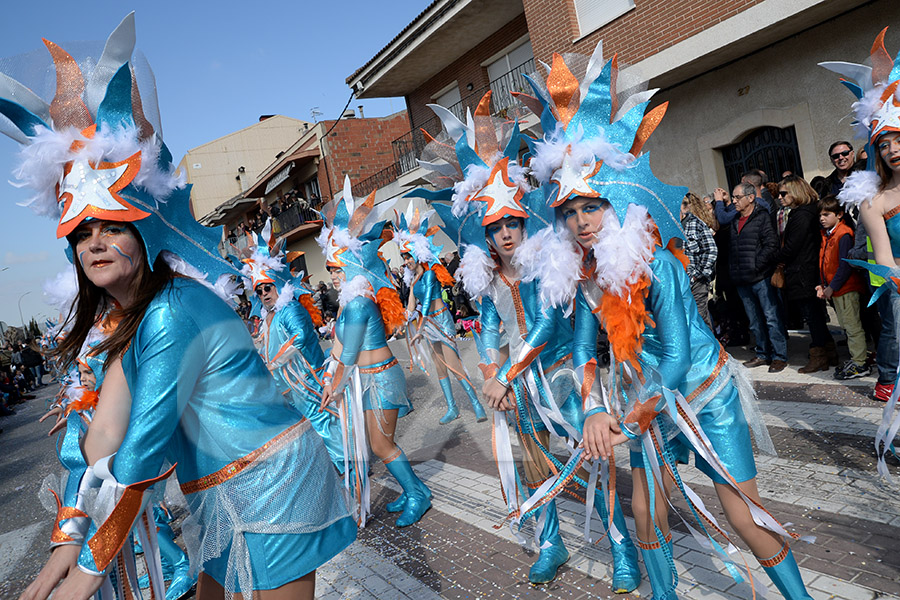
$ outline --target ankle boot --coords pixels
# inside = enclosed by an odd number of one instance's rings
[[[825,371],[829,370],[829,364],[827,354],[824,347],[811,347],[809,351],[809,362],[804,366],[798,369],[798,373],[811,373],[819,371]]]
[[[477,396],[475,391],[469,382],[464,379],[460,379],[459,383],[466,393],[472,405],[473,410],[475,414],[477,422],[482,422],[488,419],[483,408]]]
[[[402,512],[406,504],[407,498],[406,493],[402,492],[400,496],[394,501],[387,504],[386,506],[386,510],[391,513],[395,513]]]
[[[639,586],[641,579],[641,574],[637,559],[637,552],[629,533],[619,501],[616,494],[613,521],[619,531],[623,536],[622,542],[616,542],[609,536],[613,558],[613,591],[620,594],[631,592]],[[605,527],[609,529],[609,517],[605,496],[598,491],[594,499],[594,505],[598,512]]]
[[[797,563],[788,545],[785,543],[781,551],[769,559],[757,559],[785,599],[790,600],[811,600],[802,580]]]
[[[396,456],[384,462],[388,470],[401,486],[406,499],[402,511],[396,522],[396,527],[405,527],[413,524],[420,520],[425,513],[431,506],[431,491],[418,477],[414,472],[403,451],[398,448]]]
[[[836,367],[840,364],[835,341],[832,339],[826,342],[824,347],[829,366]]]
[[[541,549],[537,560],[529,571],[529,581],[534,584],[549,583],[555,578],[558,570],[570,557],[559,532],[559,523],[555,500],[551,500],[541,510],[546,512],[543,530],[540,537],[541,546],[549,542],[549,547]]]
[[[448,408],[447,413],[438,421],[442,424],[448,423],[459,417],[459,411],[453,397],[450,381],[448,377],[440,378],[439,380]]]
[[[674,583],[674,573],[659,542],[647,543],[638,540],[637,545],[641,548],[641,552],[651,585],[654,600],[677,600]],[[670,534],[666,541],[667,546],[671,555],[672,543]]]

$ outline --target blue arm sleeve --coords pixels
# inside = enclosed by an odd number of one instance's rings
[[[341,322],[341,336],[340,340],[342,347],[340,358],[341,363],[348,366],[356,363],[363,344],[366,331],[367,322],[370,317],[364,302],[350,301],[343,309],[339,318]]]
[[[599,329],[599,323],[591,310],[579,286],[575,300],[575,319],[572,360],[575,368],[583,367],[591,359],[597,360],[597,341]]]
[[[733,204],[727,206],[726,207],[722,201],[718,201],[714,203],[715,207],[715,216],[720,225],[728,225],[737,218],[738,213]]]
[[[480,335],[482,344],[487,355],[485,358],[487,365],[494,364],[499,368],[500,336],[500,328],[501,322],[496,307],[491,298],[486,295],[482,297],[480,322],[482,330]]]
[[[686,285],[686,276],[680,263],[673,257],[663,257],[657,251],[657,258],[650,264],[654,276],[650,287],[646,306],[652,313],[662,348],[657,369],[664,387],[674,390],[680,387],[691,366],[690,337],[688,321],[682,291],[682,284]]]
[[[324,354],[319,344],[314,325],[306,310],[297,302],[293,301],[279,311],[280,320],[288,339],[295,336],[293,344],[303,355],[313,368],[319,368],[324,362]]]
[[[422,306],[422,315],[427,315],[431,310],[431,305],[434,299],[440,297],[440,289],[435,275],[433,271],[429,269],[422,274],[422,281],[424,293],[421,300]]]
[[[561,312],[561,309],[539,309],[536,313],[534,323],[524,340],[525,344],[519,356],[510,356],[501,370],[497,378],[502,383],[508,386],[510,378],[514,378],[531,364],[539,354],[538,349],[547,343],[551,338],[556,330],[556,326],[553,311],[555,310]]]
[[[130,419],[126,434],[113,462],[112,472],[119,485],[125,486],[152,479],[158,476],[183,411],[190,398],[207,358],[207,352],[199,329],[184,309],[174,303],[153,304],[147,311],[129,350],[123,356],[123,370],[133,375],[128,384],[132,399]],[[79,565],[90,572],[103,571],[107,565],[98,563],[86,542],[79,558]],[[118,528],[113,532],[115,539],[106,539],[105,544],[122,544],[129,531]],[[92,523],[88,537],[92,539],[100,524]]]

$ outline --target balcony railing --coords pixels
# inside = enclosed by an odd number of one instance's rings
[[[392,141],[394,160],[393,164],[356,185],[354,190],[359,189],[361,194],[367,194],[396,180],[399,176],[416,168],[417,161],[428,142],[424,132],[435,138],[441,131],[442,127],[439,117],[435,116],[416,125],[413,130]],[[511,108],[519,106],[512,92],[531,92],[530,87],[523,75],[534,73],[535,67],[534,59],[530,59],[478,90],[474,90],[459,102],[447,108],[457,117],[465,123],[467,110],[474,111],[482,97],[488,90],[492,90],[491,105],[491,114],[495,116],[506,117]]]
[[[308,205],[302,205],[299,201],[285,209],[272,219],[273,223],[273,234],[277,237],[288,233],[300,226],[308,222],[321,221],[321,216]]]

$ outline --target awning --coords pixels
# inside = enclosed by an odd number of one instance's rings
[[[319,149],[317,147],[310,149],[299,150],[289,155],[284,156],[263,173],[260,177],[243,195],[246,198],[257,198],[262,197],[269,193],[281,183],[282,183],[289,177],[291,169],[311,161],[319,156]],[[270,185],[272,181],[276,182]]]

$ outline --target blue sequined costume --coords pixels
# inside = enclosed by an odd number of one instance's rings
[[[182,528],[191,557],[200,561],[202,569],[228,589],[273,589],[304,576],[337,554],[355,539],[356,526],[347,513],[334,471],[330,468],[323,444],[307,422],[297,422],[296,414],[285,404],[238,316],[208,289],[189,279],[176,279],[151,302],[121,363],[132,395],[131,419],[125,439],[116,454],[112,472],[117,486],[129,486],[156,478],[165,459],[174,464],[191,513]],[[91,542],[101,524],[95,518],[78,562],[88,572],[99,572],[105,567]],[[112,512],[124,521],[130,516],[121,502]],[[119,542],[129,529],[113,530],[113,540]]]
[[[333,463],[342,473],[344,469],[344,454],[339,421],[334,410],[321,410],[322,373],[325,360],[314,325],[305,308],[292,299],[282,307],[275,307],[270,323],[267,317],[263,319],[262,331],[264,359],[271,369],[279,389],[299,413],[309,420],[315,430],[323,440]],[[290,346],[297,351],[292,353]]]

